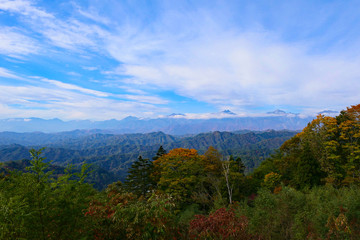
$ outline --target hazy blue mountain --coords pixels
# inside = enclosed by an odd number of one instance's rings
[[[333,117],[338,115],[340,113],[337,111],[329,110],[325,110],[320,112],[317,114],[321,114],[327,116],[333,116]]]
[[[32,132],[18,133],[20,132],[0,132],[0,145],[19,144],[27,146],[36,145],[48,145],[54,143],[72,139],[77,139],[84,136],[87,136],[99,133],[105,134],[109,132],[105,130],[91,129],[93,130],[79,130],[69,131],[54,133]]]
[[[271,112],[267,112],[267,114],[273,114],[282,115],[286,114],[286,112],[282,110],[278,109],[276,110],[275,110]]]
[[[145,133],[161,131],[167,134],[180,135],[195,134],[212,131],[235,131],[247,129],[248,130],[265,130],[269,129],[280,130],[284,129],[293,130],[299,130],[306,126],[314,117],[309,117],[303,118],[296,114],[288,113],[281,110],[277,110],[273,112],[269,112],[266,116],[258,117],[241,117],[228,110],[219,113],[220,117],[216,117],[208,119],[190,119],[186,118],[182,115],[178,114],[171,115],[163,118],[149,119],[141,119],[130,116],[121,120],[91,121],[86,120],[76,121],[63,121],[59,119],[52,119],[46,120],[38,118],[20,119],[22,118],[12,119],[4,119],[0,120],[0,131],[23,132],[33,132],[37,131],[41,132],[52,133],[66,131],[72,131],[78,129],[86,130],[91,129],[98,129],[100,132],[105,130],[109,133]]]
[[[169,115],[167,116],[169,117],[185,117],[185,114],[177,113],[173,113]]]
[[[222,113],[232,115],[237,115],[235,113],[229,110],[225,110],[220,113]]]
[[[93,125],[94,123],[88,120],[70,121],[66,122],[56,118],[47,120],[39,118],[17,118],[13,119],[4,119],[0,120],[0,131],[24,132],[32,132],[36,131],[45,132],[56,132],[69,131],[77,129],[94,129]]]
[[[54,164],[61,166],[65,166],[68,164],[80,165],[84,162],[91,163],[106,171],[110,171],[123,180],[130,164],[137,159],[140,154],[145,158],[153,158],[161,145],[168,151],[175,148],[192,148],[197,149],[201,155],[207,150],[209,146],[213,146],[226,156],[231,154],[242,157],[248,171],[257,166],[276,149],[280,147],[282,143],[297,133],[293,131],[263,131],[219,132],[219,131],[204,133],[188,137],[177,137],[160,132],[156,132],[144,134],[120,134],[92,133],[88,131],[78,131],[59,133],[9,133],[11,132],[0,133],[0,142],[4,142],[8,141],[9,145],[0,146],[0,162],[27,159],[30,157],[28,150],[32,147],[38,148],[45,147],[44,156]],[[19,145],[20,142],[27,146]]]

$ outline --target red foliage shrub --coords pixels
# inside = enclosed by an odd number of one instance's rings
[[[225,208],[221,208],[216,211],[208,216],[200,215],[196,215],[194,220],[190,221],[189,233],[190,239],[241,239],[245,240],[252,239],[260,239],[257,237],[252,235],[247,232],[248,223],[248,219],[244,216],[238,217],[235,214],[233,209],[226,210]]]

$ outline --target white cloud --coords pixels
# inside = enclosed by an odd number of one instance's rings
[[[21,33],[18,29],[7,27],[0,27],[0,54],[2,54],[10,56],[17,58],[22,58],[22,56],[37,53],[39,50],[38,44],[32,39]]]
[[[102,120],[115,118],[121,119],[129,115],[135,115],[150,116],[154,117],[154,112],[164,111],[168,111],[168,109],[157,107],[147,101],[158,101],[158,99],[147,99],[143,102],[142,100],[132,96],[124,96],[129,98],[133,98],[134,101],[130,101],[113,98],[104,98],[104,95],[96,91],[89,90],[69,84],[61,84],[59,81],[49,80],[50,85],[36,86],[12,86],[0,85],[0,103],[0,118],[19,117],[32,117],[34,116],[46,118],[50,118],[57,117],[63,119],[85,119]],[[50,87],[54,85],[57,87]]]
[[[281,31],[275,28],[264,29],[260,22],[252,23],[249,28],[229,24],[227,17],[221,9],[188,9],[182,12],[164,5],[164,12],[149,20],[140,16],[135,17],[130,13],[120,17],[121,21],[101,16],[95,8],[89,7],[86,11],[74,4],[75,10],[65,18],[56,14],[56,8],[52,14],[30,1],[19,0],[9,1],[0,0],[0,10],[21,15],[19,21],[25,22],[35,34],[44,37],[42,46],[51,49],[48,45],[62,48],[74,54],[80,53],[91,58],[90,52],[97,52],[99,59],[104,56],[110,56],[119,62],[119,67],[101,73],[108,75],[109,81],[91,80],[96,83],[124,89],[130,94],[118,95],[85,88],[55,80],[44,80],[50,87],[51,92],[44,101],[62,101],[64,106],[75,106],[70,100],[78,100],[77,94],[96,99],[91,103],[81,99],[77,105],[85,109],[88,103],[94,104],[101,99],[108,104],[116,106],[118,101],[126,105],[145,103],[152,111],[153,104],[167,104],[167,101],[157,96],[149,96],[148,89],[172,91],[179,95],[211,104],[220,110],[225,105],[236,111],[244,111],[252,108],[273,105],[293,106],[304,111],[322,110],[330,107],[337,110],[360,101],[358,90],[360,86],[360,59],[356,44],[349,43],[345,51],[341,51],[341,43],[336,51],[325,44],[328,38],[336,36],[339,32],[325,31],[324,36],[306,37],[322,28],[333,15],[326,11],[313,24],[308,18],[302,32],[289,41],[283,34],[288,16],[281,20]],[[27,31],[9,27],[0,29],[0,54],[18,57],[40,52],[39,41],[28,37]],[[18,77],[5,69],[0,68],[0,76],[8,78]],[[323,44],[327,50],[314,53],[313,49]],[[92,71],[104,68],[86,66],[82,69]],[[111,81],[110,76],[123,75],[117,80]],[[64,94],[65,101],[59,94]],[[111,28],[103,25],[111,24]],[[330,29],[333,25],[325,25]],[[25,89],[22,93],[27,97]],[[347,40],[353,35],[347,35]],[[40,91],[39,89],[26,89]]]
[[[320,55],[313,55],[309,53],[310,43],[287,43],[278,38],[275,33],[265,32],[231,32],[221,31],[216,33],[207,33],[185,41],[171,37],[159,39],[162,44],[155,47],[151,44],[147,47],[143,47],[142,39],[146,37],[140,35],[140,40],[132,39],[127,42],[123,39],[117,43],[118,38],[110,39],[112,43],[108,49],[113,56],[125,62],[119,69],[115,70],[118,74],[133,76],[123,81],[141,86],[154,86],[161,89],[174,91],[180,95],[219,106],[226,104],[239,109],[269,105],[281,105],[325,108],[329,106],[346,106],[360,101],[360,96],[356,92],[360,87],[360,56],[350,59],[337,53],[327,53]],[[131,49],[141,49],[132,53],[123,49],[114,49],[114,45],[121,46],[131,45]],[[163,53],[159,55],[153,55],[154,49]],[[151,34],[148,39],[154,39]],[[140,47],[135,46],[140,41]]]
[[[94,71],[98,69],[97,67],[90,67],[84,66],[81,68],[85,69],[83,70]]]
[[[42,81],[50,83],[58,87],[58,88],[70,90],[75,90],[84,93],[94,95],[100,97],[105,97],[109,96],[109,94],[102,92],[85,88],[72,84],[64,83],[60,81],[45,79],[42,80]]]
[[[96,50],[97,48],[97,43],[98,35],[102,35],[107,33],[98,27],[82,23],[76,20],[64,21],[58,20],[54,22],[52,21],[44,21],[42,24],[42,29],[39,30],[39,32],[49,39],[54,45],[63,48],[75,51],[80,47],[84,47]]]
[[[107,32],[95,24],[84,23],[74,18],[65,19],[61,19],[41,8],[34,5],[31,1],[17,0],[12,1],[0,0],[0,10],[1,10],[21,15],[24,22],[28,23],[32,30],[37,33],[42,34],[52,45],[74,51],[80,51],[84,48],[98,50],[98,46],[101,46],[98,41],[100,41],[100,37],[106,37]]]
[[[67,72],[67,74],[75,77],[79,77],[83,76],[79,73],[71,71],[72,72]]]
[[[14,79],[23,79],[12,72],[4,68],[0,67],[0,77]]]
[[[138,89],[135,87],[125,86],[121,85],[117,85],[117,81],[115,82],[111,81],[113,82],[105,83],[109,86],[113,86],[120,89],[124,89],[126,91],[130,93],[141,95],[145,95],[148,94],[144,91],[140,89]]]
[[[53,18],[53,15],[50,14],[43,10],[33,6],[31,2],[32,1],[22,0],[0,0],[0,10],[13,12],[20,13],[31,18]]]
[[[51,84],[57,87],[57,89],[74,90],[83,93],[93,95],[97,97],[114,97],[120,99],[132,100],[132,101],[145,103],[156,104],[165,104],[168,102],[167,101],[163,99],[156,96],[151,96],[142,94],[142,95],[137,94],[133,95],[127,94],[116,94],[104,92],[99,91],[81,87],[78,86],[73,84],[65,83],[56,80],[42,79],[43,82],[46,82]]]
[[[167,104],[168,102],[168,101],[156,96],[142,95],[128,95],[124,94],[126,95],[116,95],[114,96],[119,96],[121,98],[125,98],[129,100],[133,100],[139,102],[155,104]]]
[[[101,23],[105,25],[107,25],[111,23],[111,21],[107,18],[103,16],[100,16],[97,11],[93,8],[90,9],[86,11],[87,10],[82,10],[79,6],[78,8],[78,12],[83,16],[96,22]]]

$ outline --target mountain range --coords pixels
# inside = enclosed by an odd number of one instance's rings
[[[207,115],[207,118],[192,118],[184,114],[175,114],[153,119],[143,119],[131,116],[125,118],[121,120],[114,119],[102,121],[79,120],[63,121],[59,119],[23,118],[0,119],[0,131],[25,132],[33,132],[38,131],[48,133],[52,133],[66,131],[72,131],[77,129],[90,130],[94,133],[98,131],[102,133],[114,133],[118,134],[129,133],[147,133],[160,131],[167,134],[178,135],[195,134],[212,131],[234,131],[247,129],[248,130],[258,130],[258,131],[270,129],[277,130],[299,130],[306,126],[314,117],[304,117],[298,114],[290,113],[280,110],[276,110],[261,116],[240,116],[228,110],[225,110],[219,113]],[[322,113],[328,113],[333,111],[323,111]]]
[[[45,146],[44,156],[49,161],[58,166],[64,167],[70,164],[79,167],[85,162],[90,163],[97,167],[96,174],[97,178],[105,178],[105,172],[109,172],[112,180],[117,179],[124,180],[128,168],[140,155],[145,158],[153,158],[161,145],[168,151],[175,148],[194,148],[202,155],[210,146],[214,147],[225,156],[231,155],[242,158],[247,172],[251,172],[257,166],[285,141],[295,135],[298,132],[285,130],[279,131],[270,130],[268,131],[251,131],[221,132],[217,131],[188,136],[175,136],[166,134],[162,132],[156,132],[144,134],[139,133],[135,134],[107,134],[82,130],[77,130],[70,132],[48,133],[24,133],[4,132],[0,133],[0,162],[19,161],[25,159],[29,159],[29,149],[33,147],[37,149]]]

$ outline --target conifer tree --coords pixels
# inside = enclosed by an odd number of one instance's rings
[[[245,169],[246,167],[243,163],[241,158],[239,157],[238,156],[235,160],[234,157],[231,155],[230,154],[229,160],[231,163],[232,172],[233,171],[239,173],[244,174]]]
[[[304,146],[299,158],[297,166],[297,171],[293,174],[295,174],[294,179],[295,184],[301,189],[307,187],[311,187],[315,185],[319,185],[321,183],[321,179],[324,174],[322,173],[321,168],[319,163],[316,159],[311,151],[310,144],[308,141],[304,141]]]
[[[151,159],[156,160],[162,156],[168,153],[166,151],[163,147],[164,146],[160,146],[156,154],[156,156],[155,156]]]
[[[142,156],[138,156],[140,157],[133,163],[128,171],[128,175],[126,178],[125,184],[125,188],[129,191],[139,196],[146,196],[147,193],[153,188],[154,184],[152,179],[151,176],[153,169],[153,165],[151,160],[142,158]]]

